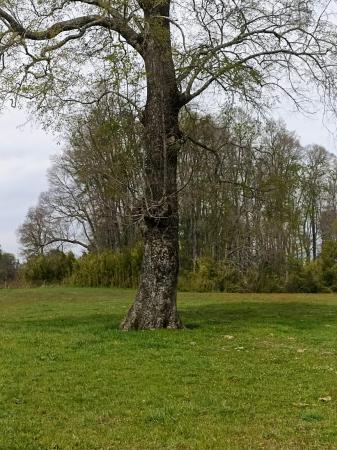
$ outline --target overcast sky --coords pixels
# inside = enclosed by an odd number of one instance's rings
[[[54,138],[31,124],[22,125],[27,122],[27,115],[21,111],[7,110],[0,115],[0,233],[0,245],[4,251],[18,254],[18,248],[16,230],[23,221],[28,208],[35,205],[40,192],[46,189],[46,171],[50,164],[50,156],[61,150]]]
[[[7,110],[0,117],[0,244],[3,250],[18,255],[18,246],[16,232],[17,228],[23,221],[29,207],[35,205],[41,192],[47,188],[46,171],[50,164],[50,156],[61,150],[55,138],[30,123],[24,125],[27,121],[27,115],[23,112],[11,110]],[[323,124],[319,115],[314,118],[307,118],[299,114],[295,114],[283,109],[277,111],[275,115],[283,118],[286,122],[289,129],[296,131],[303,145],[315,143],[325,146],[328,151],[337,153],[336,140]]]

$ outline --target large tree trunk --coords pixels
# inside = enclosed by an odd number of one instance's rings
[[[160,6],[151,7],[152,0],[143,0],[143,7],[148,29],[146,42],[144,48],[144,56],[147,78],[147,102],[143,120],[145,135],[145,196],[142,208],[145,226],[144,241],[144,254],[140,286],[134,303],[122,324],[124,330],[137,329],[178,328],[182,327],[177,311],[176,302],[177,280],[179,265],[179,242],[178,238],[179,224],[177,189],[177,155],[180,144],[180,134],[178,121],[179,107],[179,97],[172,55],[169,19],[164,19],[170,15],[170,2],[159,2]]]

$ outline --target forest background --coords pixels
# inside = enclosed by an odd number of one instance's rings
[[[336,291],[337,285],[337,157],[318,145],[303,147],[294,133],[289,131],[283,123],[254,116],[237,107],[216,116],[205,116],[186,110],[180,120],[185,138],[185,150],[179,158],[180,246],[181,256],[179,286],[180,290],[240,292],[305,292]],[[36,206],[30,208],[18,234],[25,263],[18,266],[13,255],[1,252],[1,285],[16,285],[67,284],[79,286],[94,286],[137,287],[142,260],[141,225],[137,202],[142,190],[142,147],[140,126],[129,111],[121,109],[112,102],[108,101],[90,110],[67,129],[65,148],[61,155],[55,156],[48,175],[49,189],[41,195]]]

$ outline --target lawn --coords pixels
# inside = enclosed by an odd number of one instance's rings
[[[207,294],[179,294],[179,304],[186,329],[181,331],[120,332],[117,327],[135,294],[131,290],[42,288],[33,290],[0,290],[0,449],[4,450],[193,449],[337,449],[337,297],[333,295]]]

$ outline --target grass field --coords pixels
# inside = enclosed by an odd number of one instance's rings
[[[121,333],[117,328],[134,294],[127,290],[42,288],[35,290],[0,290],[0,450],[193,449],[337,449],[337,297],[332,295],[180,294],[179,303],[186,330]]]

